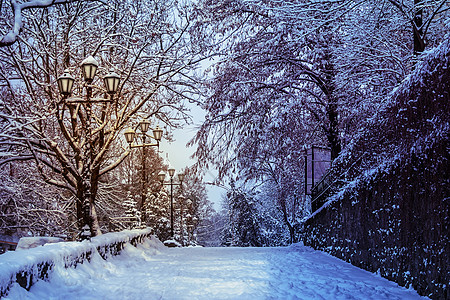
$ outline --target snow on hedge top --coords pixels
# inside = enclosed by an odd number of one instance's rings
[[[113,232],[98,236],[91,239],[91,243],[93,244],[97,247],[124,241],[129,242],[132,238],[137,237],[140,235],[149,235],[151,234],[151,230],[152,229],[148,228],[147,229],[137,230],[126,230],[119,232]]]
[[[0,290],[9,285],[15,278],[16,274],[27,271],[35,272],[38,265],[47,263],[64,265],[68,262],[74,261],[88,253],[94,253],[98,248],[123,242],[127,242],[136,237],[143,235],[149,235],[152,229],[145,229],[143,230],[130,230],[114,233],[109,233],[95,237],[91,241],[75,242],[67,242],[43,245],[35,248],[18,251],[13,251],[0,255]]]
[[[65,241],[61,238],[55,237],[21,237],[19,241],[15,250],[17,251],[19,250],[23,250],[33,248],[47,244],[52,243],[64,242]]]

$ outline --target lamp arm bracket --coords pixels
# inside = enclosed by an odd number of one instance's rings
[[[94,103],[110,102],[114,102],[110,99],[100,98],[91,98],[88,102],[87,99],[75,97],[72,97],[65,100],[67,101],[65,102],[70,103],[89,103],[87,102]]]
[[[145,144],[137,145],[131,144],[130,147],[131,148],[148,147],[146,146],[159,146],[159,143],[155,143],[157,144]]]
[[[181,186],[183,184],[181,183],[175,183],[165,182],[161,184],[166,185],[177,185]]]
[[[147,137],[151,138],[155,140],[157,140],[154,136],[147,133],[141,133]],[[150,130],[153,130],[151,127]]]
[[[85,87],[89,88],[93,88],[103,91],[101,92],[106,92],[106,89],[100,86],[98,86],[94,84],[86,84]]]
[[[93,98],[89,100],[92,102],[112,102],[114,101],[110,99],[100,98]]]
[[[86,102],[87,101],[83,98],[73,97],[72,97],[65,99],[65,102],[70,103]]]

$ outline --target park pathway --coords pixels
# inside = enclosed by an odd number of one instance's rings
[[[120,256],[110,258],[106,262],[97,256],[90,263],[86,263],[74,269],[58,269],[52,274],[49,282],[39,282],[28,292],[17,286],[12,289],[7,299],[97,299],[284,299],[402,299],[421,299],[414,290],[409,290],[369,272],[362,270],[322,252],[297,244],[289,247],[271,248],[205,248],[199,247],[177,248],[166,248],[156,240],[149,241],[136,248],[128,245]]]

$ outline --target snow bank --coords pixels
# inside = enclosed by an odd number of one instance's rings
[[[104,259],[119,254],[126,244],[131,244],[134,246],[144,242],[145,238],[150,236],[151,229],[145,229],[143,230],[130,230],[114,233],[109,233],[95,237],[91,241],[75,242],[68,242],[53,244],[49,244],[42,246],[17,252],[8,252],[0,256],[0,297],[6,295],[11,285],[16,282],[24,288],[28,289],[39,279],[44,280],[48,279],[49,272],[56,266],[63,266],[64,268],[75,267],[86,260],[90,260],[93,255],[97,253]]]

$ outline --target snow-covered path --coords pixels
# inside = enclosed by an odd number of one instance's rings
[[[121,255],[105,261],[96,256],[91,262],[81,265],[76,269],[56,269],[49,282],[39,282],[28,292],[17,286],[12,289],[7,299],[172,299],[378,299],[421,299],[415,291],[403,288],[378,276],[355,267],[328,255],[300,245],[278,248],[165,248],[156,241],[150,241],[136,248],[128,245]]]

